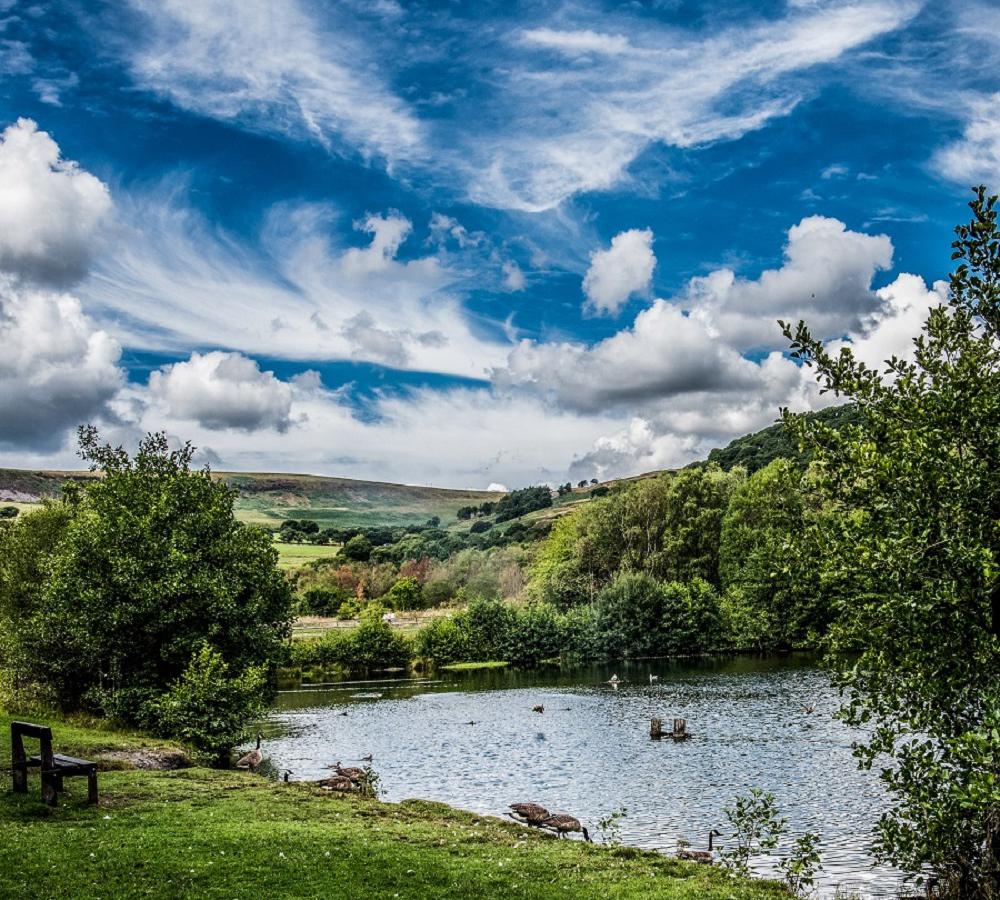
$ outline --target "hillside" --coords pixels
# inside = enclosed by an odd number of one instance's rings
[[[735,466],[743,466],[751,474],[779,457],[791,459],[801,464],[806,460],[781,422],[761,430],[735,439],[724,448],[713,449],[708,456],[708,462],[717,464],[727,471]],[[857,420],[857,410],[851,403],[808,413],[807,417],[837,428]]]
[[[499,494],[482,491],[468,491],[309,475],[217,472],[214,476],[238,490],[237,511],[240,519],[268,524],[288,518],[307,518],[319,522],[322,527],[422,524],[435,515],[445,523],[453,522],[459,507],[499,498]],[[0,501],[37,502],[44,498],[58,496],[63,482],[98,477],[88,472],[37,471],[0,469]]]

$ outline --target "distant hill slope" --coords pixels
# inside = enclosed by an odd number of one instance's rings
[[[238,490],[237,511],[242,520],[274,524],[288,518],[307,518],[317,521],[324,527],[421,524],[437,515],[445,525],[454,522],[459,507],[498,499],[501,495],[497,493],[405,485],[310,475],[218,472],[213,475]],[[86,472],[36,471],[0,469],[0,501],[38,502],[41,498],[58,496],[64,481],[99,477]]]
[[[760,431],[735,439],[724,448],[714,449],[709,453],[708,462],[717,464],[727,471],[735,466],[744,466],[750,474],[757,471],[779,457],[791,459],[804,464],[805,460],[781,422]],[[853,403],[827,408],[807,415],[835,428],[857,421],[858,415]]]

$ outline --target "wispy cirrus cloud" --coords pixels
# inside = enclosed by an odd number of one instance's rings
[[[259,0],[205,0],[195,3],[178,0],[131,0],[132,7],[144,16],[144,25],[128,48],[133,76],[140,85],[163,95],[182,108],[262,131],[312,139],[332,149],[355,151],[392,162],[420,157],[424,151],[421,123],[387,85],[363,44],[351,38],[343,24],[323,21],[297,0],[284,0],[279,5]]]

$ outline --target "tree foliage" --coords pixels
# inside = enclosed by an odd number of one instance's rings
[[[790,416],[786,417],[816,461],[816,488],[821,500],[840,512],[811,526],[812,536],[826,551],[812,559],[823,587],[836,602],[837,618],[831,632],[831,655],[848,698],[843,712],[849,722],[870,726],[873,735],[858,751],[863,766],[890,757],[881,774],[898,803],[881,821],[877,849],[882,856],[913,873],[931,867],[954,897],[1000,897],[1000,444],[1000,232],[997,228],[996,199],[977,189],[971,223],[957,227],[953,258],[960,262],[951,278],[949,300],[932,309],[908,359],[890,358],[881,372],[865,366],[845,348],[831,355],[803,324],[784,327],[795,356],[814,367],[822,386],[855,402],[860,420],[839,430]]]
[[[123,449],[101,445],[95,428],[80,431],[80,453],[103,477],[69,487],[62,501],[22,517],[0,539],[0,631],[3,635],[3,667],[13,673],[8,680],[42,687],[51,700],[64,709],[84,708],[109,714],[131,723],[154,724],[155,701],[184,675],[195,653],[206,645],[219,654],[234,679],[278,661],[289,630],[291,594],[277,566],[277,553],[266,531],[237,522],[233,513],[234,492],[204,471],[191,471],[191,445],[171,451],[163,434],[147,435],[133,459]]]

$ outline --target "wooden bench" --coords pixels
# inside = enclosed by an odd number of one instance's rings
[[[97,763],[63,755],[54,754],[51,728],[30,723],[14,721],[11,725],[12,768],[13,789],[14,793],[27,793],[28,769],[36,767],[40,768],[42,800],[48,805],[56,806],[57,794],[63,790],[63,779],[67,777],[86,776],[88,780],[88,804],[98,804]],[[40,751],[38,755],[27,757],[24,746],[24,737],[36,739],[40,742]]]

